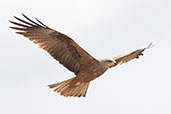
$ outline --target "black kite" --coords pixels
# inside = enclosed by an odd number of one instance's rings
[[[85,97],[90,81],[91,81],[103,74],[107,69],[115,66],[121,64],[125,63],[135,58],[139,58],[140,55],[144,55],[141,53],[148,48],[152,46],[152,42],[148,47],[141,49],[137,50],[130,53],[119,56],[114,58],[108,59],[104,59],[100,60],[96,59],[89,54],[83,49],[73,40],[69,37],[64,34],[63,34],[48,27],[37,19],[37,23],[33,21],[27,17],[23,14],[22,15],[28,20],[26,21],[14,16],[18,21],[22,22],[23,23],[19,23],[11,21],[9,21],[13,24],[19,26],[17,27],[9,27],[13,29],[19,30],[20,31],[15,33],[20,34],[24,36],[36,44],[38,44],[40,48],[44,49],[45,50],[55,59],[69,70],[75,73],[76,76],[72,78],[65,81],[49,85],[50,88],[54,88],[54,92],[60,93],[62,95],[68,97],[68,96],[81,97],[81,96]]]

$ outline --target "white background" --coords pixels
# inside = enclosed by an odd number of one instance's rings
[[[69,0],[30,0],[26,1],[22,0],[1,0],[0,3],[0,84],[0,114],[69,114],[127,114],[171,114],[171,70],[170,66],[171,60],[171,0]],[[145,47],[152,41],[155,45],[153,48],[144,52],[144,56],[138,60],[134,60],[128,63],[109,70],[99,78],[92,82],[91,83],[88,89],[87,96],[84,98],[66,98],[59,95],[48,89],[47,85],[53,83],[65,80],[74,76],[73,74],[49,56],[48,53],[40,49],[34,44],[22,36],[15,34],[14,30],[9,29],[9,26],[13,26],[7,21],[9,20],[16,21],[13,17],[14,15],[22,18],[21,12],[33,19],[36,17],[48,26],[65,34],[71,37],[87,51],[96,58],[105,58],[112,57],[141,48]]]

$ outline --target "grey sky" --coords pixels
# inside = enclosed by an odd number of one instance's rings
[[[21,0],[0,0],[0,12],[1,16],[0,21],[0,29],[1,33],[0,44],[0,85],[1,83],[0,90],[0,113],[3,114],[58,114],[66,114],[70,113],[79,114],[90,114],[94,113],[103,114],[107,113],[118,114],[171,114],[171,73],[170,69],[171,57],[171,4],[171,0],[71,0],[49,0],[45,1],[39,0],[31,0],[27,1]],[[13,16],[22,17],[21,12],[33,19],[36,17],[48,26],[63,33],[64,33],[72,38],[86,50],[96,58],[100,58],[113,57],[121,54],[127,52],[147,46],[151,41],[156,45],[151,49],[146,51],[143,56],[139,60],[135,60],[123,65],[109,70],[99,78],[90,83],[86,98],[66,98],[54,93],[53,91],[48,89],[47,85],[52,83],[61,81],[70,78],[74,75],[61,65],[49,56],[49,54],[42,50],[22,36],[15,34],[15,31],[8,28],[10,24],[8,20],[14,20]]]

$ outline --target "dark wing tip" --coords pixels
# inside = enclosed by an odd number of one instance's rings
[[[21,13],[22,16],[26,19],[28,20],[26,21],[15,16],[13,17],[19,21],[25,23],[23,24],[17,23],[9,20],[10,23],[24,27],[37,27],[35,26],[51,29],[48,27],[36,18],[36,20],[37,22],[34,21],[27,17],[25,14]],[[27,25],[24,25],[25,24]]]
[[[31,26],[35,27],[37,25],[35,23],[30,20],[31,19],[24,17],[28,20],[30,21],[28,22],[19,18],[15,16],[14,17],[14,18],[23,23],[29,26]],[[13,24],[15,23],[14,21]],[[31,23],[30,24],[30,22],[31,22]]]
[[[50,28],[48,27],[39,20],[37,18],[35,18],[38,23],[35,22],[29,18],[25,14],[21,13],[26,19],[35,24],[35,25],[38,25],[38,26],[45,27],[45,28]],[[38,23],[40,23],[38,24]]]
[[[26,31],[28,29],[24,28],[14,27],[9,27],[9,28],[22,31]]]
[[[42,25],[47,28],[50,28],[47,26],[39,20],[40,19],[35,18],[37,22],[38,22]]]
[[[23,13],[20,14],[23,15],[24,17],[27,16]]]
[[[140,52],[137,56],[138,59],[140,57],[138,56],[143,56],[143,51],[146,51],[144,50],[149,49],[153,47],[155,45],[151,42],[148,46],[143,49],[142,48]]]

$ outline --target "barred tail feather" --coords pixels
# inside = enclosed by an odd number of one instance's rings
[[[49,88],[54,88],[54,92],[60,93],[62,96],[69,97],[85,97],[87,92],[88,87],[90,82],[84,82],[80,83],[80,85],[72,87],[71,85],[70,87],[70,82],[74,79],[72,78],[67,80],[66,80],[62,82],[56,83],[49,85]]]

